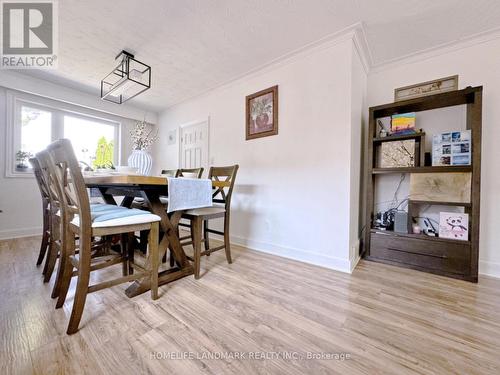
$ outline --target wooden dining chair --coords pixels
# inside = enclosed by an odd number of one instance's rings
[[[178,171],[178,169],[166,169],[161,171],[161,175],[165,177],[177,177]]]
[[[48,188],[43,177],[42,172],[39,161],[35,157],[28,159],[33,168],[33,172],[41,195],[42,203],[42,238],[39,252],[36,264],[36,266],[40,266],[44,259],[48,249],[50,245],[51,227],[50,221],[51,223],[50,198]]]
[[[49,242],[47,249],[45,264],[43,269],[44,283],[49,282],[53,273],[61,249],[60,226],[60,204],[54,187],[49,185],[49,177],[47,167],[42,159],[38,157],[34,157],[31,162],[33,166],[36,179],[43,184],[44,194],[48,195],[49,204],[48,217],[49,227],[49,234],[48,238]]]
[[[195,178],[200,179],[202,176],[204,170],[205,169],[201,167],[199,168],[192,168],[188,169],[186,168],[182,168],[177,170],[177,174],[175,177]]]
[[[191,240],[187,242],[181,242],[182,246],[192,245],[194,250],[192,261],[194,261],[194,273],[197,280],[200,276],[200,263],[202,255],[209,255],[213,252],[224,249],[228,263],[232,263],[229,234],[230,222],[230,207],[232,194],[239,165],[224,167],[211,167],[208,176],[212,181],[225,181],[227,186],[219,187],[214,188],[212,196],[215,205],[211,207],[187,210],[181,217],[190,220]],[[211,233],[223,236],[223,245],[212,248],[209,247],[209,233]],[[222,232],[208,227],[209,220],[221,218],[224,220],[224,228]],[[201,242],[204,242],[204,251],[201,251]]]
[[[61,207],[61,230],[62,246],[60,261],[64,263],[60,289],[56,308],[60,308],[64,304],[74,270],[76,268],[77,283],[72,311],[67,330],[68,335],[75,333],[78,329],[85,304],[87,294],[129,281],[148,278],[151,286],[151,295],[153,300],[158,297],[158,260],[159,216],[139,210],[128,209],[124,207],[116,206],[112,209],[102,204],[103,210],[95,210],[91,212],[89,199],[83,176],[69,140],[64,139],[53,142],[45,151],[38,153],[36,157],[48,164],[49,180],[49,187],[53,186],[57,192]],[[133,257],[125,249],[120,253],[93,257],[92,250],[92,238],[103,237],[119,234],[127,234],[142,230],[149,230],[149,256],[143,267],[135,263]],[[122,277],[90,285],[90,273],[120,263],[122,264]],[[79,254],[75,254],[75,237],[79,239]],[[128,268],[133,268],[137,273],[130,272]]]

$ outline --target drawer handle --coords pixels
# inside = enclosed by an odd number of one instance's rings
[[[388,247],[389,250],[408,253],[414,254],[428,256],[442,259],[446,259],[449,258],[445,255],[441,255],[425,254],[418,253],[410,251],[400,249],[396,248]]]

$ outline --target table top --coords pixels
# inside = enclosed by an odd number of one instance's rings
[[[161,176],[146,176],[134,174],[129,175],[125,174],[84,174],[84,180],[87,185],[157,185],[168,185],[168,181],[167,177]],[[215,187],[229,187],[230,183],[225,181],[212,181],[212,185]]]

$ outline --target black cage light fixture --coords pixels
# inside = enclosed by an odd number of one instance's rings
[[[120,59],[120,62],[113,71],[106,76],[101,82],[101,99],[109,101],[114,103],[121,104],[133,98],[151,87],[151,67],[135,59],[134,55],[124,50],[123,50],[116,56],[116,60]]]

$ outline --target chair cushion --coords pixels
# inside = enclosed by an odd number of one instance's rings
[[[139,224],[159,221],[162,219],[158,216],[141,210],[135,209],[129,209],[124,207],[111,205],[106,205],[109,207],[100,207],[97,212],[95,210],[91,210],[92,226],[94,228],[108,227]],[[71,224],[79,226],[80,222],[78,214],[74,218],[71,223]]]
[[[184,214],[195,216],[205,216],[223,213],[226,211],[224,207],[216,206],[212,206],[214,207],[207,207],[188,210]]]

